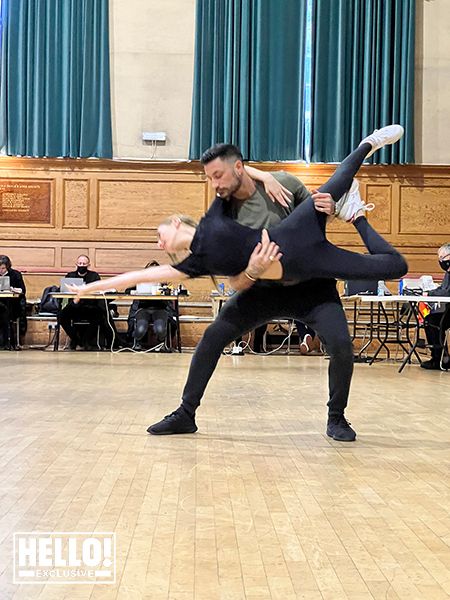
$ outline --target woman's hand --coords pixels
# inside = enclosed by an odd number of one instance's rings
[[[292,192],[279,183],[271,173],[257,169],[248,165],[245,165],[245,172],[254,180],[263,183],[266,192],[273,202],[277,202],[287,208],[292,201]]]
[[[277,202],[285,207],[289,207],[292,201],[292,193],[285,187],[271,174],[267,172],[267,179],[265,176],[263,183],[265,190],[267,194],[274,203]]]
[[[257,244],[250,257],[248,265],[245,271],[252,279],[259,279],[272,264],[274,262],[278,262],[283,255],[279,251],[279,247],[275,242],[271,242],[267,230],[263,229],[261,237],[261,241]]]
[[[72,284],[66,284],[68,289],[70,293],[76,294],[79,297],[89,293],[89,290],[86,290],[87,286],[85,285],[80,286]]]

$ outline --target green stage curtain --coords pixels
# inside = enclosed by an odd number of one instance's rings
[[[400,142],[376,153],[370,161],[381,163],[401,163],[414,162],[414,88],[415,0],[313,0],[313,51],[314,62],[312,87],[313,91],[311,157],[314,162],[329,162],[340,161],[372,130],[391,123],[399,123],[405,127],[405,136]]]
[[[112,157],[110,91],[108,0],[3,0],[2,5],[4,20],[1,71],[0,120],[2,128],[0,139],[8,155],[48,157]]]
[[[239,146],[245,158],[262,161],[304,159],[304,69],[306,0],[197,0],[194,84],[190,148],[190,158],[198,159],[206,148],[217,142],[233,143]]]

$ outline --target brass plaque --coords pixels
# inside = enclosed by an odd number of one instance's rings
[[[19,180],[14,180],[0,179],[0,223],[51,223],[51,182],[47,181]]]

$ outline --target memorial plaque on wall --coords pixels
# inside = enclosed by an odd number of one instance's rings
[[[0,179],[0,223],[40,223],[51,224],[51,181],[44,181]]]

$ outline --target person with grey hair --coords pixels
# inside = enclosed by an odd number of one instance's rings
[[[431,359],[421,363],[421,367],[428,370],[448,370],[450,367],[450,359],[447,352],[443,359],[441,368],[441,361],[443,349],[442,331],[450,326],[450,305],[446,305],[446,309],[434,310],[424,318],[424,328],[428,344],[431,346]],[[445,272],[444,278],[440,286],[435,289],[428,292],[428,296],[436,297],[443,296],[450,296],[450,241],[441,246],[438,251],[438,261],[440,266]]]

